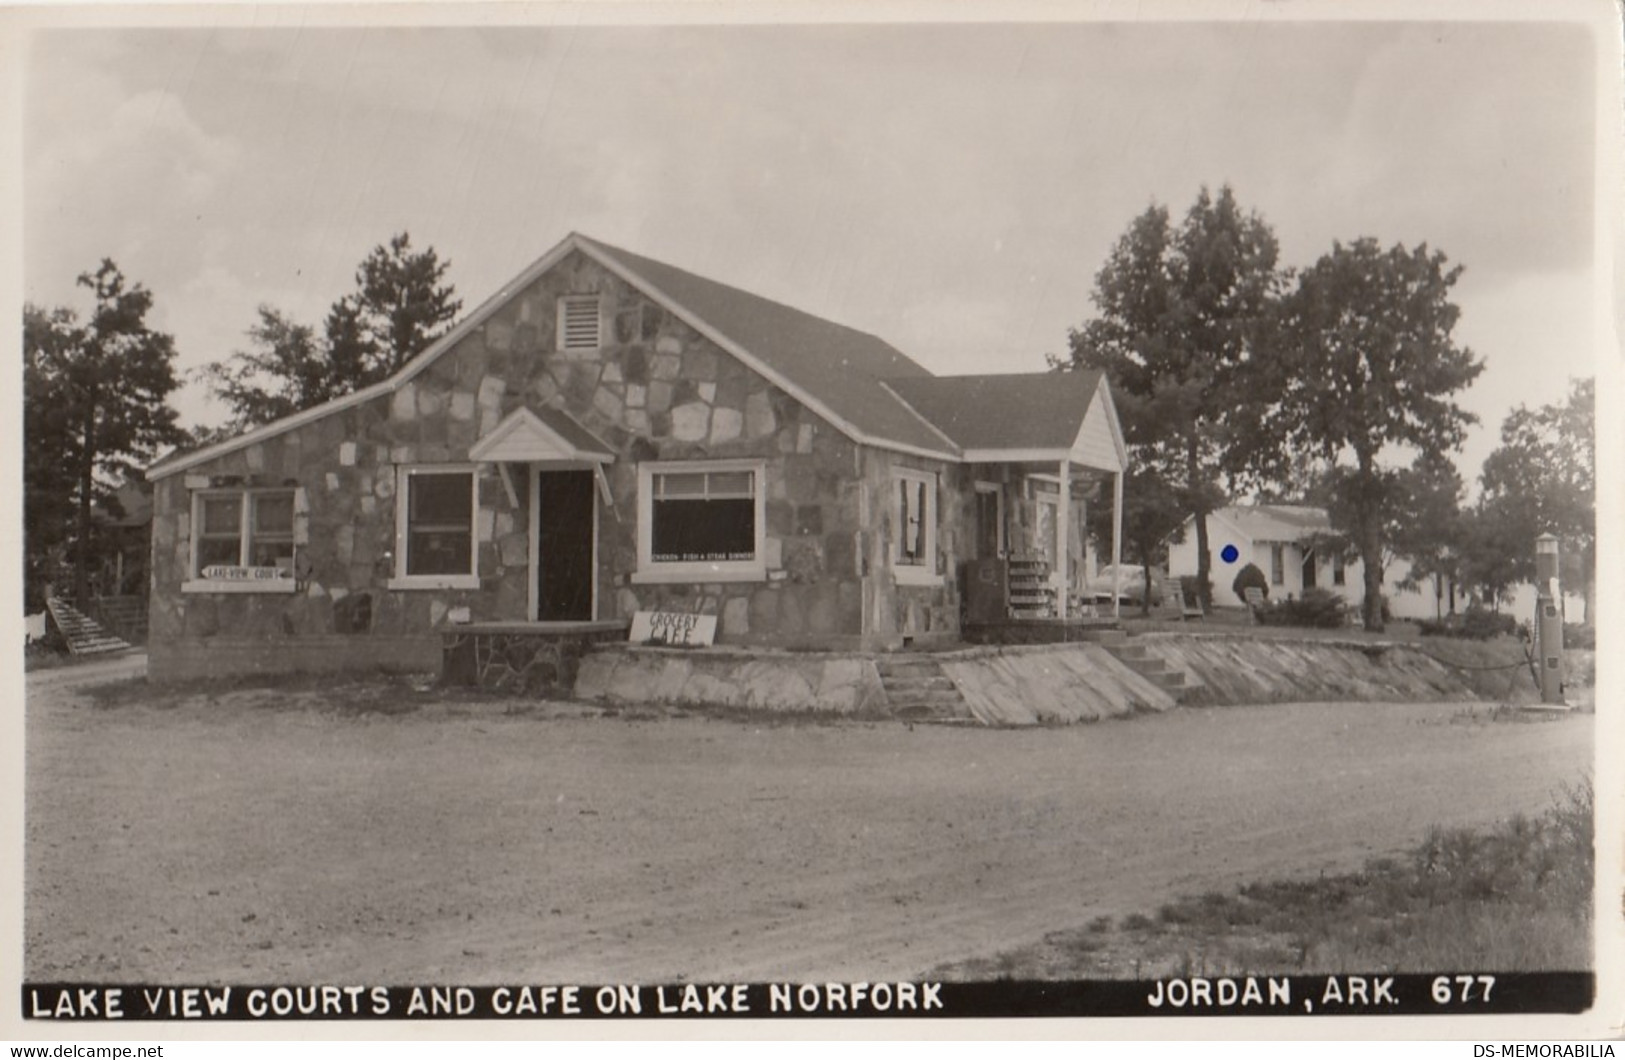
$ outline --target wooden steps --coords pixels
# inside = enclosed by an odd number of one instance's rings
[[[99,623],[110,633],[132,644],[144,644],[147,638],[148,624],[148,608],[146,598],[134,595],[121,596],[105,596],[93,598],[90,604],[90,617]]]
[[[953,680],[943,673],[937,661],[928,655],[909,653],[877,657],[876,665],[891,713],[902,720],[960,724],[973,720],[971,713]]]
[[[62,633],[71,654],[80,655],[100,654],[128,650],[133,646],[123,639],[110,633],[100,624],[84,614],[62,599],[53,596],[46,601],[51,620]]]

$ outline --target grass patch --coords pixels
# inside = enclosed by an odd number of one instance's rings
[[[1358,872],[1244,885],[1232,894],[1211,892],[1166,903],[1152,916],[1137,912],[1121,918],[1112,929],[1108,918],[1097,917],[1085,928],[1053,932],[1036,944],[985,959],[947,965],[929,973],[943,978],[1096,979],[1208,975],[1432,972],[1451,968],[1491,968],[1507,971],[1577,970],[1592,967],[1593,793],[1589,778],[1560,790],[1549,810],[1536,817],[1518,816],[1489,831],[1435,829],[1407,856],[1370,859]]]

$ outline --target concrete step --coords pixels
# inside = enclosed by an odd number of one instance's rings
[[[1186,681],[1186,675],[1180,671],[1165,669],[1159,672],[1149,673],[1142,671],[1142,675],[1160,687],[1171,692],[1179,691],[1192,686],[1188,685]]]
[[[882,682],[889,695],[898,696],[908,693],[943,691],[957,693],[957,688],[951,679],[940,672],[932,675],[926,675],[899,677],[895,676],[882,676]]]
[[[956,708],[963,707],[963,699],[956,689],[951,691],[940,691],[920,692],[894,696],[888,691],[889,704],[894,712],[922,709],[937,711],[947,708]]]
[[[918,656],[890,657],[882,657],[876,659],[877,670],[883,679],[939,676],[942,672],[936,661]]]

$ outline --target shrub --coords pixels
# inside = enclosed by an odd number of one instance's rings
[[[1305,592],[1301,598],[1273,601],[1257,611],[1260,622],[1266,625],[1329,628],[1339,628],[1347,623],[1347,603],[1341,596],[1324,589],[1312,589]]]
[[[1564,623],[1564,643],[1566,648],[1585,650],[1595,650],[1595,627],[1587,624]]]
[[[1257,564],[1249,562],[1237,574],[1232,585],[1232,590],[1237,597],[1245,601],[1247,588],[1259,588],[1267,600],[1269,596],[1269,585],[1267,577]]]
[[[1513,635],[1519,630],[1518,620],[1512,615],[1497,613],[1473,604],[1464,614],[1435,621],[1423,621],[1418,624],[1422,635],[1451,637],[1480,640],[1488,640],[1500,635]]]

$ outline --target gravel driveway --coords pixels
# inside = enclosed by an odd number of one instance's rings
[[[1554,790],[1590,768],[1594,717],[1492,718],[1488,704],[1294,704],[1169,713],[1064,729],[980,731],[894,724],[767,724],[698,717],[593,717],[583,708],[540,709],[525,715],[434,704],[396,715],[314,709],[315,693],[241,692],[174,705],[94,706],[76,686],[30,681],[27,736],[26,974],[29,979],[366,983],[869,979],[915,975],[942,962],[990,953],[1099,916],[1148,911],[1174,895],[1357,866],[1369,855],[1409,848],[1433,825],[1473,825],[1549,806]]]

